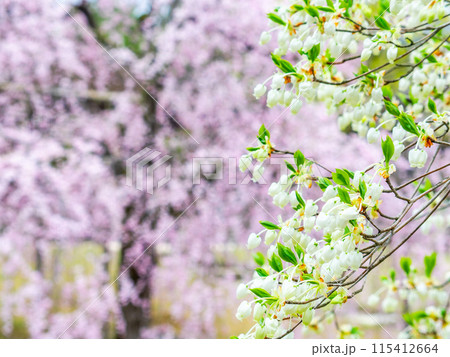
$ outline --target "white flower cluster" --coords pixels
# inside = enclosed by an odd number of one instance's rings
[[[292,174],[283,176],[269,187],[269,193],[273,198],[274,204],[282,208],[289,203],[294,212],[289,218],[283,220],[280,215],[277,223],[262,221],[263,231],[250,234],[247,245],[248,249],[255,249],[261,244],[263,236],[268,249],[265,260],[260,261],[260,267],[256,269],[254,279],[246,284],[241,284],[236,292],[239,299],[253,294],[255,300],[242,302],[236,315],[238,319],[244,319],[252,314],[256,324],[244,337],[252,337],[261,338],[282,336],[286,331],[281,322],[285,319],[301,319],[304,326],[312,321],[315,307],[321,302],[325,302],[325,309],[345,303],[348,298],[348,292],[343,288],[334,288],[333,283],[339,280],[345,273],[359,269],[363,260],[363,254],[358,249],[365,241],[365,235],[371,236],[373,230],[363,213],[375,217],[383,189],[382,185],[375,182],[375,178],[382,180],[378,175],[374,177],[366,173],[338,170],[333,175],[333,179],[341,184],[334,185],[329,179],[321,179],[319,185],[323,191],[322,197],[314,201],[310,199],[305,201],[302,197],[302,189],[311,187],[312,174],[310,161],[302,159],[301,153],[295,153],[297,167],[291,166]],[[322,235],[322,239],[316,239],[317,232]]]
[[[368,302],[369,306],[378,306],[380,302],[380,295],[385,295],[381,304],[382,309],[388,313],[401,313],[408,327],[401,332],[399,338],[450,338],[450,316],[447,315],[446,309],[449,302],[449,295],[445,288],[450,281],[450,272],[446,274],[444,283],[438,281],[431,276],[436,263],[436,254],[434,253],[424,258],[425,274],[419,274],[417,270],[413,267],[411,258],[404,257],[400,260],[400,264],[406,276],[404,279],[398,279],[394,270],[391,271],[390,277],[382,277],[383,287],[374,294],[369,297]]]
[[[445,44],[445,38],[450,32],[450,23],[447,19],[450,9],[443,1],[390,1],[389,9],[381,8],[376,12],[379,1],[363,0],[354,0],[349,8],[339,1],[312,0],[302,2],[292,1],[290,5],[277,8],[269,17],[272,29],[261,34],[260,44],[268,44],[273,34],[277,32],[277,45],[271,56],[278,71],[255,89],[254,94],[257,99],[265,94],[270,80],[270,87],[267,93],[267,105],[271,107],[278,105],[289,107],[294,115],[298,113],[304,101],[321,100],[330,111],[339,113],[338,122],[342,130],[350,129],[367,138],[371,144],[380,140],[380,129],[407,128],[408,134],[394,140],[395,150],[394,162],[405,148],[405,143],[420,135],[419,146],[410,151],[409,156],[411,167],[423,168],[427,160],[426,148],[431,146],[436,136],[435,130],[449,124],[450,93],[447,85],[450,80],[450,46]],[[399,113],[406,113],[413,122],[414,127],[405,126],[403,121],[396,125],[399,116],[385,108],[384,100],[394,103],[398,108]],[[344,62],[354,63],[358,58],[361,62],[359,72],[353,77],[346,76],[336,68]],[[371,69],[363,63],[373,59],[386,61],[382,65]],[[425,110],[431,113],[416,126],[414,122]],[[294,64],[281,57],[286,55],[297,60]],[[429,97],[440,98],[437,103],[428,104]],[[428,22],[434,25],[435,33],[426,26]],[[398,82],[399,86],[395,90],[388,84]],[[419,124],[424,131],[415,132]]]
[[[449,10],[442,1],[396,1],[356,0],[350,1],[310,0],[290,1],[289,5],[279,7],[268,15],[272,28],[261,35],[260,45],[268,44],[276,32],[278,44],[271,56],[277,70],[271,77],[254,88],[254,97],[260,98],[267,94],[267,107],[279,105],[289,107],[294,115],[299,112],[304,101],[320,100],[330,111],[339,113],[338,122],[342,130],[350,129],[367,138],[369,143],[381,146],[384,158],[364,170],[355,172],[339,168],[328,177],[315,177],[312,169],[313,161],[306,159],[300,151],[293,153],[294,163],[285,162],[289,173],[270,185],[269,192],[274,205],[284,210],[287,206],[293,211],[287,216],[278,215],[277,222],[261,221],[264,230],[249,235],[247,245],[250,250],[258,248],[263,240],[267,247],[267,254],[257,253],[255,260],[258,266],[251,281],[238,287],[237,298],[253,298],[240,304],[236,316],[240,321],[253,315],[254,325],[242,338],[262,338],[291,337],[295,326],[317,326],[320,318],[314,312],[320,308],[324,311],[336,308],[345,303],[353,294],[340,284],[357,270],[369,271],[376,247],[389,242],[394,228],[380,229],[374,222],[380,215],[379,209],[383,192],[395,193],[396,197],[411,201],[398,194],[388,178],[397,170],[394,163],[406,150],[411,168],[423,168],[428,160],[427,149],[436,144],[441,145],[450,125],[448,83],[450,79],[450,47],[446,43],[450,36]],[[259,144],[240,159],[239,168],[244,172],[257,160],[252,179],[257,182],[261,178],[264,160],[279,152],[270,141],[270,134],[263,124],[258,134]],[[382,305],[386,311],[396,311],[399,303],[392,293],[400,288],[392,277],[392,285],[387,284],[389,292]],[[340,64],[357,62],[353,77],[337,69]],[[315,199],[303,199],[311,196],[309,189],[316,183],[323,193]],[[357,329],[350,327],[341,331],[346,336],[359,336]],[[370,303],[378,303],[379,294],[371,296]],[[373,238],[388,231],[392,232],[379,240]],[[392,190],[385,190],[384,179]],[[368,174],[374,168],[375,175]]]

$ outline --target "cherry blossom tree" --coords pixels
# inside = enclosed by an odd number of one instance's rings
[[[0,244],[2,277],[1,327],[3,336],[56,337],[212,337],[217,335],[216,318],[234,307],[234,299],[223,299],[216,296],[234,296],[234,281],[242,276],[242,261],[235,251],[243,230],[253,229],[255,218],[263,212],[253,199],[264,204],[266,186],[230,185],[227,181],[202,181],[200,185],[192,186],[192,158],[208,156],[224,158],[224,162],[239,156],[240,148],[268,115],[264,105],[247,94],[248,85],[256,82],[272,67],[267,51],[253,45],[265,23],[264,3],[252,1],[242,3],[222,2],[158,1],[136,9],[133,3],[103,0],[96,2],[46,2],[6,1],[1,11],[0,98],[2,130],[1,137],[1,196],[3,209]],[[125,185],[125,161],[145,146],[173,155],[172,181],[152,196]],[[160,307],[155,296],[163,296],[171,291],[170,304]],[[334,141],[325,151],[340,146],[342,140],[333,134]],[[302,131],[292,132],[292,137],[309,137]],[[328,152],[316,150],[317,157],[325,157]],[[160,315],[169,317],[164,321],[157,320]]]

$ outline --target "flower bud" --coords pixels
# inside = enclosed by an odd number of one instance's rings
[[[380,300],[380,297],[377,295],[375,294],[373,294],[369,296],[368,301],[368,305],[372,307],[373,307],[377,306]]]
[[[303,44],[301,40],[297,38],[296,38],[292,40],[289,47],[292,52],[297,52],[302,49]]]
[[[262,31],[262,35],[261,33],[259,44],[261,45],[264,45],[268,43],[271,39],[271,34],[265,31],[263,33]]]
[[[333,36],[335,32],[336,28],[336,26],[331,22],[329,21],[324,24],[324,30],[325,34],[329,36]]]
[[[276,239],[277,235],[276,231],[272,230],[268,230],[265,235],[265,244],[268,245],[269,245]]]
[[[291,109],[291,113],[295,115],[296,114],[299,112],[303,104],[301,100],[297,98],[292,102]]]
[[[248,239],[247,246],[248,249],[253,249],[259,246],[261,242],[261,238],[257,235],[255,233],[251,233]]]
[[[390,63],[392,64],[397,57],[398,52],[398,48],[395,46],[391,46],[387,51],[387,58],[389,62]]]
[[[372,51],[368,48],[364,48],[361,54],[361,62],[367,61],[371,56],[372,55]]]
[[[274,196],[273,201],[274,204],[279,207],[282,208],[289,202],[289,196],[286,192],[282,191]]]
[[[263,84],[259,84],[254,88],[254,92],[253,95],[254,95],[256,99],[258,99],[265,94],[267,88]]]
[[[380,103],[383,99],[383,93],[381,88],[374,88],[372,92],[372,98],[376,103]]]
[[[252,162],[252,158],[250,156],[244,155],[240,157],[239,164],[239,168],[241,172],[245,172],[250,166]]]
[[[253,182],[257,182],[261,179],[264,172],[264,167],[261,165],[260,165],[256,167],[255,168],[252,173],[253,176],[252,179]]]
[[[236,296],[238,299],[242,299],[243,298],[247,295],[249,291],[246,285],[242,283],[240,283],[236,291]]]
[[[279,183],[275,182],[273,182],[270,186],[268,192],[269,195],[273,197],[279,193],[282,192],[283,188]]]
[[[426,151],[418,149],[411,149],[408,156],[409,162],[411,167],[422,168],[425,164],[427,160],[427,155]]]
[[[318,212],[318,208],[317,204],[313,203],[315,202],[311,200],[307,200],[304,213],[305,217],[309,217],[313,216]]]
[[[243,301],[239,306],[235,317],[241,321],[246,318],[250,315],[252,310],[251,307],[250,303],[246,301]]]
[[[303,325],[307,326],[312,322],[314,315],[314,311],[313,309],[309,309],[303,313],[302,320]]]
[[[367,136],[367,140],[369,144],[375,143],[379,140],[380,136],[380,132],[376,129],[374,128],[370,128],[368,131]]]
[[[398,300],[390,296],[389,296],[384,299],[382,304],[382,308],[385,312],[390,313],[395,312],[397,309],[399,304]]]

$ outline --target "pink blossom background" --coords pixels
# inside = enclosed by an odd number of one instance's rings
[[[192,158],[204,157],[238,158],[254,143],[256,132],[263,122],[270,128],[272,139],[279,147],[291,150],[299,148],[328,167],[361,168],[377,159],[379,153],[357,136],[340,134],[335,120],[317,106],[307,106],[295,117],[276,109],[270,111],[252,96],[252,88],[270,75],[273,70],[268,48],[258,47],[259,34],[267,25],[266,13],[273,4],[264,0],[174,0],[136,1],[102,0],[87,2],[4,0],[0,9],[0,190],[1,211],[0,222],[0,336],[7,337],[51,338],[121,338],[200,338],[227,337],[245,330],[246,326],[234,319],[236,283],[251,277],[253,267],[245,246],[248,234],[257,229],[259,219],[272,219],[255,201],[272,211],[266,185],[229,185],[227,173],[222,180],[202,180],[200,185],[192,185]],[[125,161],[146,146],[172,156],[172,180],[152,195],[125,185]],[[237,182],[246,176],[238,172]],[[271,169],[264,176],[270,180]]]

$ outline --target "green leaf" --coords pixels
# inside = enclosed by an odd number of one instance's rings
[[[264,256],[261,252],[258,252],[254,254],[253,257],[254,260],[257,265],[261,266],[263,265],[265,261],[265,257]]]
[[[297,168],[304,164],[305,160],[305,156],[303,154],[300,150],[297,150],[294,154],[294,158]]]
[[[316,8],[321,11],[328,12],[334,12],[336,11],[332,8],[331,7],[317,6]]]
[[[299,258],[302,259],[302,257],[305,253],[302,247],[298,244],[294,244],[294,248]]]
[[[291,249],[279,243],[277,243],[278,252],[281,259],[287,262],[289,262],[295,265],[297,265],[297,260],[294,253],[293,253]]]
[[[437,114],[437,111],[435,102],[430,98],[428,100],[428,107],[432,113]]]
[[[300,5],[295,4],[291,6],[291,8],[297,11],[301,11],[304,10],[304,7]]]
[[[316,60],[320,52],[320,43],[319,43],[315,45],[308,51],[307,56],[310,61],[313,62]]]
[[[269,293],[265,290],[261,288],[251,288],[253,289],[248,289],[257,296],[263,298],[267,298],[272,297],[270,293]]]
[[[267,221],[260,221],[259,223],[265,228],[269,230],[271,230],[282,229],[279,226],[274,223]]]
[[[411,266],[412,262],[411,258],[407,257],[402,257],[400,260],[400,265],[402,269],[405,273],[407,277],[408,277],[411,271]]]
[[[317,183],[319,187],[322,191],[325,191],[328,186],[332,185],[332,183],[329,179],[324,177],[320,177]]]
[[[383,96],[392,99],[393,95],[392,89],[388,86],[383,86],[382,89]]]
[[[350,188],[350,179],[348,173],[345,171],[340,169],[336,169],[336,172],[332,173],[332,177],[334,181],[336,184],[344,186]]]
[[[258,267],[260,268],[256,268],[255,270],[259,276],[264,277],[270,276],[269,275],[269,274],[265,269]]]
[[[359,182],[359,192],[362,198],[364,199],[365,197],[365,195],[367,191],[367,186],[365,181],[361,178]]]
[[[380,0],[380,12],[378,13],[382,14],[387,11],[388,12],[390,12],[390,0]]]
[[[386,109],[388,112],[396,117],[397,117],[400,115],[400,111],[397,106],[393,103],[389,101],[385,100],[384,101]]]
[[[337,187],[338,193],[339,196],[341,201],[348,204],[351,204],[350,196],[349,196],[348,192],[341,188],[342,187]]]
[[[268,13],[267,16],[270,20],[276,23],[284,26],[285,24],[286,26],[286,22],[282,20],[279,16],[273,13]]]
[[[284,59],[283,59],[279,56],[272,53],[271,56],[272,60],[276,66],[286,73],[296,73],[296,71],[293,65],[288,61]]]
[[[375,20],[375,24],[381,29],[386,30],[390,30],[391,28],[388,22],[381,16],[380,16]]]
[[[425,274],[429,279],[436,264],[436,252],[433,252],[431,255],[427,256],[424,257],[425,270]]]
[[[298,171],[293,167],[294,166],[285,160],[285,163],[288,169],[293,172],[295,173]]]
[[[282,262],[280,258],[275,254],[273,254],[271,259],[268,262],[272,269],[278,272],[281,272],[283,269]]]
[[[430,55],[427,57],[427,61],[429,61],[431,63],[436,63],[438,62],[436,58],[432,55]]]
[[[263,123],[259,130],[257,138],[262,144],[266,144],[266,136],[269,140],[270,138],[270,133],[265,127]]]
[[[390,273],[390,277],[393,282],[394,282],[396,277],[396,273],[394,269],[391,269]]]
[[[305,207],[306,204],[304,200],[301,196],[299,192],[297,191],[295,191],[296,196],[297,200],[299,203],[301,207]]]
[[[326,0],[327,6],[334,10],[335,11],[334,5],[332,0]]]
[[[405,313],[407,314],[403,314],[402,316],[404,320],[408,325],[413,326],[414,326],[414,322],[410,313]]]
[[[393,155],[394,155],[395,149],[392,139],[388,136],[387,137],[385,141],[382,140],[382,149],[385,159],[386,165],[388,165]]]
[[[403,128],[404,130],[413,134],[417,136],[421,136],[418,129],[411,115],[405,113],[401,113],[401,114],[398,118],[400,124]]]
[[[306,11],[310,16],[319,18],[320,15],[316,7],[308,6],[307,6],[305,10],[306,10]]]

